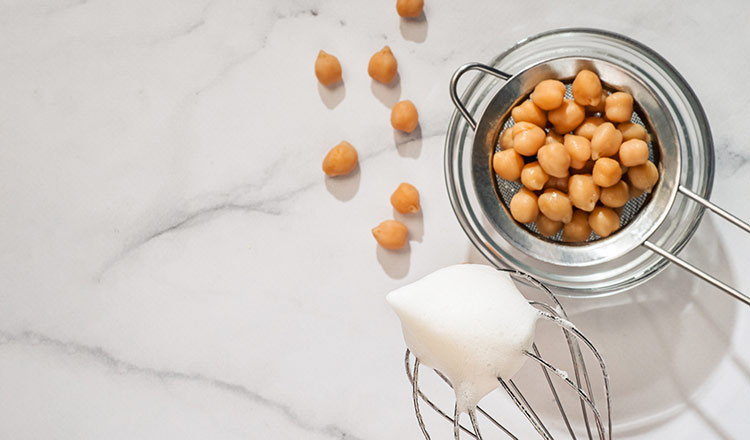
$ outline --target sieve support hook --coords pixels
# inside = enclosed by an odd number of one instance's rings
[[[512,75],[506,73],[480,63],[468,63],[458,68],[451,78],[450,85],[450,95],[453,102],[461,114],[466,120],[470,127],[475,131],[477,124],[459,97],[457,88],[459,79],[466,73],[472,70],[475,70],[495,76],[503,80],[508,80]]]
[[[679,267],[702,279],[727,293],[736,299],[750,306],[750,297],[700,269],[662,248],[648,241],[644,241],[643,246],[675,264]],[[740,228],[746,232],[750,233],[750,225],[742,220],[685,187],[681,184],[678,189],[682,194]]]

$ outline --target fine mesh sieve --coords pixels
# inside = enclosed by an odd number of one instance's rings
[[[620,220],[620,228],[624,227],[632,219],[637,215],[641,208],[647,200],[648,194],[644,193],[639,196],[632,198],[621,208],[617,210]],[[523,185],[517,181],[509,181],[495,175],[495,181],[499,197],[507,208],[510,209],[510,202],[512,198]],[[540,238],[553,241],[568,245],[570,244],[562,241],[562,230],[552,237],[545,237],[539,233],[535,223],[529,223],[521,225]],[[516,124],[512,116],[508,116],[499,132],[495,145],[495,152],[501,151],[500,142],[500,137],[504,131]],[[636,103],[634,103],[634,110],[629,121],[644,127],[650,132],[651,128],[646,125],[638,113],[642,112]],[[653,147],[653,140],[649,140],[648,144],[650,161],[658,165],[658,160]],[[566,90],[565,99],[573,99],[571,88],[572,79],[568,79],[563,81],[566,85]],[[593,230],[586,241],[593,241],[601,239]],[[618,90],[610,86],[604,85],[604,89],[611,93]],[[596,116],[602,115],[596,112]]]
[[[625,37],[603,31],[574,29],[550,32],[518,44],[546,48],[547,55],[527,64],[514,60],[518,72],[512,75],[490,66],[476,63],[467,64],[458,69],[451,81],[450,93],[457,110],[451,122],[446,143],[446,179],[452,204],[462,226],[477,247],[495,264],[529,272],[546,282],[570,291],[585,287],[587,282],[597,286],[589,291],[607,292],[633,285],[656,273],[669,260],[748,304],[750,298],[675,256],[697,227],[702,211],[686,202],[691,200],[723,217],[750,233],[750,226],[701,197],[709,193],[713,174],[713,153],[707,121],[694,94],[682,77],[662,58],[646,47]],[[632,201],[622,212],[622,228],[607,238],[591,236],[587,242],[571,244],[540,236],[533,225],[524,226],[512,220],[507,205],[519,185],[497,179],[491,168],[491,160],[502,129],[512,124],[511,109],[524,100],[538,83],[545,79],[557,79],[569,83],[583,68],[597,73],[605,87],[629,92],[637,105],[631,120],[646,127],[651,136],[650,154],[659,171],[659,180],[651,193]],[[492,94],[485,89],[486,105],[477,124],[458,94],[457,85],[462,75],[473,70],[498,78],[505,83]],[[475,93],[476,80],[464,96],[477,112],[480,97]],[[569,49],[564,39],[581,41],[586,47]],[[674,223],[684,211],[692,214],[684,223]],[[632,267],[637,263],[644,267],[635,276]],[[707,155],[703,170],[694,168]],[[657,253],[659,262],[649,256],[648,252]]]

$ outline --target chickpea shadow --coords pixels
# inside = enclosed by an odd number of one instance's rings
[[[414,158],[415,159],[420,156],[422,148],[422,132],[421,125],[420,123],[412,133],[406,133],[399,130],[394,130],[394,142],[397,148],[398,154],[402,157]]]
[[[418,43],[422,43],[426,40],[428,31],[428,23],[423,10],[418,17],[413,18],[401,17],[399,27],[401,35],[404,39]]]
[[[341,201],[347,201],[352,199],[359,190],[361,177],[360,167],[358,163],[356,167],[350,174],[342,176],[336,176],[334,177],[326,176],[325,183],[327,190],[336,198]]]
[[[404,248],[397,250],[389,250],[379,246],[376,247],[376,254],[378,262],[389,277],[393,279],[402,279],[407,276],[410,268],[410,255],[411,251],[409,242]]]
[[[342,102],[346,95],[346,88],[343,81],[338,81],[337,83],[327,86],[324,85],[318,82],[318,92],[321,99],[324,104],[328,109],[332,109]]]
[[[400,74],[397,73],[396,77],[388,84],[383,84],[375,80],[371,80],[371,90],[374,96],[385,106],[390,109],[400,100],[401,92]]]
[[[408,227],[409,235],[409,239],[421,243],[423,240],[424,233],[423,210],[421,207],[417,213],[407,214],[402,214],[393,209],[393,215],[394,219],[399,221]]]

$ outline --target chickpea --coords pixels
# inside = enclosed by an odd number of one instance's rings
[[[568,192],[568,185],[569,177],[550,177],[544,186],[544,188],[551,188],[559,190],[566,193]]]
[[[612,186],[616,184],[621,178],[622,172],[619,162],[607,157],[598,159],[595,163],[592,173],[594,183],[604,188]]]
[[[521,122],[513,125],[513,148],[520,154],[526,156],[531,156],[535,155],[544,142],[546,135],[544,130],[535,125],[528,122]]]
[[[568,196],[575,207],[588,212],[592,211],[600,197],[601,189],[595,184],[592,175],[584,174],[570,176],[568,187]]]
[[[524,161],[522,156],[512,149],[508,149],[494,154],[493,159],[493,168],[496,174],[502,178],[508,180],[513,181],[519,178],[521,175],[522,170],[524,166]]]
[[[584,168],[588,162],[589,161],[579,161],[573,158],[571,158],[570,166],[572,170],[578,171]]]
[[[537,202],[537,198],[536,194],[530,191],[525,188],[521,188],[512,198],[510,204],[510,209],[512,217],[517,221],[521,223],[530,223],[534,222],[539,212]]]
[[[394,209],[398,212],[402,214],[417,213],[420,209],[420,196],[418,190],[413,185],[404,182],[400,184],[390,197],[390,201]]]
[[[649,155],[648,145],[643,141],[639,139],[632,139],[622,143],[618,152],[620,161],[623,166],[630,167],[641,165],[648,161]]]
[[[623,140],[627,141],[633,139],[639,139],[646,142],[650,142],[650,137],[644,127],[638,124],[633,123],[629,122],[626,122],[618,124],[617,128],[622,134]]]
[[[554,221],[542,214],[539,214],[536,219],[536,225],[537,229],[541,235],[548,237],[553,237],[562,229],[563,223],[559,221]]]
[[[382,222],[371,231],[376,240],[383,248],[391,250],[397,250],[402,248],[407,244],[408,228],[402,223],[395,220],[386,220]]]
[[[513,149],[513,127],[509,127],[502,131],[500,138],[500,146],[501,150]]]
[[[551,130],[547,133],[545,140],[545,144],[556,143],[563,143],[564,139],[562,135],[558,134]]]
[[[384,84],[390,83],[395,77],[397,73],[397,61],[392,52],[389,46],[384,46],[381,50],[375,53],[371,58],[368,65],[368,73],[371,78]]]
[[[402,17],[415,18],[419,16],[423,10],[424,2],[423,0],[397,0],[396,7],[398,15]]]
[[[322,167],[324,172],[329,176],[338,176],[348,174],[356,168],[358,161],[358,155],[356,150],[348,141],[342,141],[328,152],[324,159]]]
[[[595,161],[593,160],[587,160],[580,169],[574,169],[574,172],[571,174],[592,174],[594,165],[595,165]],[[571,161],[571,164],[573,164],[573,161]]]
[[[605,102],[607,97],[609,96],[607,92],[603,90],[601,94],[601,96],[600,101],[598,105],[588,106],[586,108],[587,111],[591,113],[598,113],[603,114],[605,111]]]
[[[526,164],[523,168],[521,174],[521,183],[527,188],[531,190],[541,190],[549,179],[549,175],[545,172],[537,161]]]
[[[582,164],[591,158],[591,147],[589,139],[582,136],[566,134],[564,140],[564,144],[571,158]]]
[[[576,76],[572,84],[572,92],[575,102],[582,106],[595,106],[600,103],[602,92],[602,88],[600,80],[597,74],[588,70],[581,70]]]
[[[550,143],[542,146],[537,153],[537,159],[541,167],[548,175],[556,177],[565,177],[569,175],[570,155],[564,145],[560,143]]]
[[[410,133],[415,130],[418,124],[418,113],[414,104],[408,100],[397,102],[393,107],[391,113],[391,124],[394,129]]]
[[[607,119],[613,122],[626,122],[630,121],[633,111],[633,98],[629,93],[621,92],[616,92],[606,98],[605,103],[605,112]]]
[[[320,83],[326,86],[336,83],[342,79],[342,69],[339,60],[333,55],[329,54],[322,50],[320,50],[315,63],[315,74]]]
[[[545,127],[547,122],[546,113],[538,107],[532,100],[527,100],[512,109],[511,114],[515,122],[529,122],[540,127]]]
[[[585,111],[583,107],[577,104],[573,100],[565,99],[562,104],[562,105],[548,113],[548,121],[554,125],[554,129],[557,133],[562,134],[567,133],[572,131],[582,123],[585,118]]]
[[[606,157],[611,156],[617,153],[622,141],[622,134],[616,129],[612,123],[606,122],[598,126],[594,132],[591,141],[591,156],[595,161],[601,157]]]
[[[558,190],[552,189],[546,189],[542,195],[540,195],[538,199],[539,211],[553,221],[560,221],[567,224],[572,218],[572,205],[570,200],[566,194]]]
[[[633,167],[628,170],[628,177],[630,182],[633,187],[646,192],[650,192],[653,187],[659,179],[659,173],[654,163],[648,160],[646,163]]]
[[[596,128],[600,125],[605,122],[603,118],[594,116],[586,117],[583,122],[575,131],[575,135],[584,137],[590,141]]]
[[[543,110],[554,110],[562,105],[566,89],[565,85],[562,82],[550,79],[539,82],[530,96],[530,97],[537,106]]]
[[[618,208],[623,206],[630,200],[630,194],[628,184],[624,181],[621,180],[616,184],[610,187],[601,189],[600,201],[604,205],[613,208]]]
[[[563,226],[562,240],[566,242],[581,242],[585,241],[589,238],[591,231],[588,221],[589,213],[575,209],[573,213],[571,221]]]
[[[603,238],[607,237],[620,228],[620,219],[617,213],[613,210],[607,207],[597,206],[591,213],[588,218],[589,225],[593,231]]]

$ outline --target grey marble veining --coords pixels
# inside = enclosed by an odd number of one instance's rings
[[[444,133],[452,112],[447,82],[455,68],[468,61],[487,61],[523,37],[562,26],[598,27],[626,34],[654,48],[674,64],[695,89],[711,122],[716,147],[717,175],[713,200],[747,219],[750,207],[743,198],[750,181],[745,87],[750,80],[750,36],[746,3],[633,2],[616,5],[587,2],[455,2],[427,0],[423,20],[400,20],[391,2],[265,1],[114,2],[105,0],[8,1],[0,4],[0,202],[0,438],[24,439],[165,438],[371,439],[420,438],[402,365],[404,345],[397,320],[383,300],[388,291],[448,264],[481,260],[456,223],[444,187],[442,171]],[[748,314],[718,292],[671,268],[642,288],[607,299],[565,301],[580,326],[602,347],[612,368],[618,438],[743,438],[750,401]],[[747,237],[717,219],[708,219],[683,255],[748,291]],[[327,150],[344,138],[358,147],[359,169],[344,179],[326,179],[319,166]],[[376,247],[369,230],[393,215],[408,225],[412,237],[407,250],[392,253]],[[366,73],[368,58],[387,43],[399,60],[399,82],[389,87],[372,83]],[[422,193],[423,215],[411,217],[395,215],[387,198],[401,181],[411,181]],[[312,66],[320,48],[339,56],[344,70],[344,84],[330,89],[317,85]],[[420,128],[412,135],[394,133],[389,124],[390,105],[402,99],[412,99],[420,111]],[[427,418],[436,438],[449,438],[450,430],[436,415]],[[519,430],[528,429],[523,420],[508,421]]]

